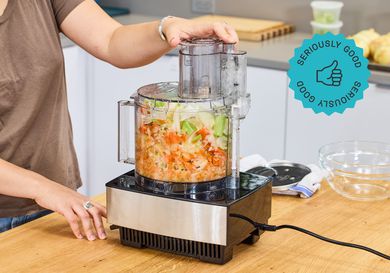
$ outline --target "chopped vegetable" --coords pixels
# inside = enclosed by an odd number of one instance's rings
[[[204,126],[205,127],[211,130],[214,123],[214,115],[209,112],[199,112],[198,114],[197,112],[197,117]]]
[[[194,143],[200,140],[201,140],[202,136],[201,138],[201,135],[197,135],[192,138],[192,142]]]
[[[136,152],[136,167],[139,174],[149,178],[162,181],[179,182],[201,182],[219,179],[229,175],[230,157],[228,147],[228,119],[226,115],[221,113],[215,114],[210,110],[198,109],[195,104],[190,106],[185,104],[169,103],[169,107],[164,115],[157,115],[158,110],[154,109],[150,106],[140,110],[137,117]],[[161,104],[156,101],[155,106],[167,107],[166,103]]]
[[[187,134],[190,135],[197,130],[196,126],[192,123],[186,120],[183,120],[181,126],[181,130]]]
[[[161,108],[166,106],[166,102],[160,101],[156,101],[155,103],[155,107],[157,107]]]
[[[214,130],[214,136],[217,137],[221,137],[223,134],[225,127],[227,123],[227,119],[226,116],[222,115],[217,115],[215,119]]]

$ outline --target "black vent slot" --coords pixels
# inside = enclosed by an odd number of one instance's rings
[[[208,262],[222,264],[231,259],[231,255],[225,255],[225,250],[228,249],[224,246],[213,244],[199,242],[171,237],[125,228],[120,227],[120,236],[122,244],[139,248],[144,247],[156,249],[176,254],[193,257]]]

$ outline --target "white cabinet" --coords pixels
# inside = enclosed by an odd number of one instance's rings
[[[268,160],[275,159],[282,159],[284,155],[285,127],[286,104],[287,88],[287,75],[285,71],[280,71],[255,67],[248,67],[247,74],[247,90],[251,93],[252,103],[251,108],[246,118],[242,123],[240,139],[241,141],[241,156],[257,153],[263,156]]]
[[[328,143],[349,140],[362,140],[390,142],[390,127],[389,123],[390,115],[390,88],[379,87],[375,85],[370,85],[369,89],[365,90],[364,99],[357,102],[354,109],[348,109],[342,114],[334,114],[330,116],[323,114],[316,114],[310,109],[305,109],[299,101],[294,99],[292,90],[289,92],[288,99],[287,122],[286,145],[286,159],[304,163],[317,163],[318,159],[318,151],[321,146]]]
[[[72,46],[73,47],[68,47],[63,50],[65,62],[65,69],[67,90],[69,110],[72,121],[74,143],[78,159],[80,169],[81,177],[83,181],[83,187],[79,189],[79,192],[86,194],[88,191],[88,165],[87,142],[87,99],[86,76],[86,53],[78,47]]]
[[[152,64],[139,68],[121,70],[92,57],[88,57],[88,88],[91,93],[89,103],[89,136],[88,140],[89,160],[88,171],[89,187],[89,194],[94,195],[105,191],[105,183],[127,171],[132,170],[133,166],[117,162],[118,132],[117,103],[120,100],[126,100],[140,87],[147,84],[163,81],[177,81],[179,76],[178,66],[178,57],[174,56],[164,56]],[[134,150],[134,143],[132,140],[132,153]]]

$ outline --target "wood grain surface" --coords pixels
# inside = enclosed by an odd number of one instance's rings
[[[283,230],[265,233],[254,246],[240,245],[235,248],[233,260],[223,266],[204,263],[194,259],[147,249],[135,249],[120,245],[118,231],[108,231],[108,240],[90,242],[74,238],[64,219],[55,213],[9,231],[0,234],[0,272],[153,272],[211,272],[215,273],[236,272],[345,272],[364,272],[381,273],[390,272],[390,262],[363,251],[329,244],[291,230]],[[311,200],[285,196],[274,196],[273,201],[271,224],[291,224],[300,226],[335,239],[366,245],[390,255],[390,200],[373,202],[357,202],[346,199],[336,194],[324,183],[322,189]],[[95,198],[104,204],[104,195]]]
[[[277,21],[254,19],[237,17],[214,15],[206,15],[204,16],[196,17],[192,19],[195,20],[205,22],[225,22],[235,28],[240,40],[257,41],[261,41],[284,35],[293,32],[294,30],[293,26],[286,24],[281,21]]]

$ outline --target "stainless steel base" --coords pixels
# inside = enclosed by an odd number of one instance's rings
[[[257,222],[267,223],[271,213],[272,179],[264,179],[244,173],[241,176],[241,188],[236,190],[226,190],[224,200],[215,200],[193,199],[187,196],[166,195],[141,188],[135,183],[134,172],[129,172],[106,184],[107,188],[107,200],[108,222],[120,229],[120,240],[123,245],[141,248],[146,247],[177,254],[189,256],[208,262],[222,264],[227,262],[232,258],[234,246],[241,243],[251,244],[257,241],[261,233],[247,222],[237,218],[229,217],[231,213],[244,215]]]
[[[227,241],[227,207],[199,203],[144,194],[112,188],[107,188],[107,205],[108,223],[120,226],[166,236],[195,241],[221,245],[226,245]]]

